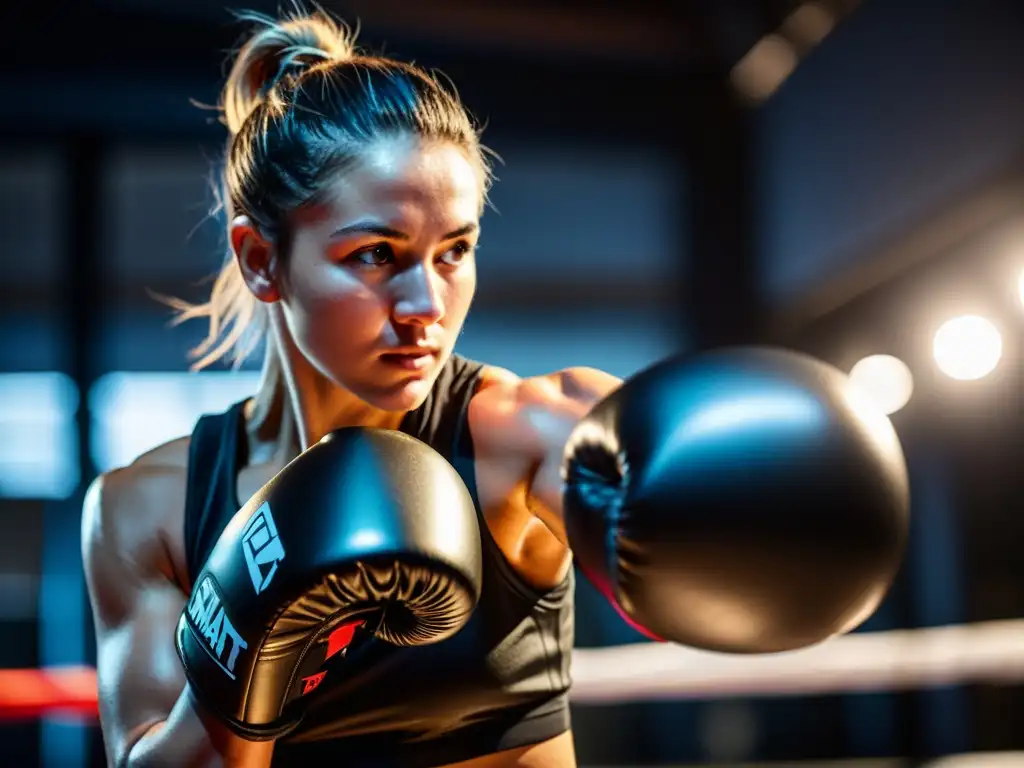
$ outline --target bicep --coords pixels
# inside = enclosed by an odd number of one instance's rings
[[[534,516],[541,520],[563,545],[568,546],[569,542],[562,516],[562,501],[563,483],[561,453],[557,455],[551,454],[538,464],[531,481],[528,499],[529,507]]]
[[[108,748],[113,755],[121,754],[150,728],[168,715],[182,691],[185,680],[173,643],[173,633],[186,598],[177,586],[164,577],[154,559],[160,548],[156,531],[126,530],[124,517],[104,494],[101,479],[90,489],[83,514],[83,559],[97,642],[97,675],[101,722]]]

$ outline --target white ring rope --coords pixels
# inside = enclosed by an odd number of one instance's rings
[[[571,698],[577,704],[607,704],[646,701],[709,698],[802,695],[923,688],[961,683],[1010,683],[1024,681],[1024,619],[911,630],[857,633],[838,637],[808,649],[777,654],[748,656],[704,652],[669,644],[647,642],[613,647],[576,649],[573,654]]]

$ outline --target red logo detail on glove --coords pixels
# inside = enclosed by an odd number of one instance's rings
[[[305,678],[303,678],[304,685],[302,695],[306,695],[313,691],[322,681],[326,675],[326,670]]]
[[[328,637],[328,647],[324,660],[325,662],[333,656],[345,650],[351,643],[357,629],[365,625],[365,620],[360,619],[339,625]],[[318,687],[327,674],[326,670],[302,679],[304,686],[302,692],[303,696],[309,694]]]
[[[328,647],[325,660],[346,649],[352,641],[356,630],[365,625],[365,620],[359,619],[348,623],[344,623],[337,627],[328,637]]]

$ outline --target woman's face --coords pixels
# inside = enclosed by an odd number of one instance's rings
[[[339,175],[322,205],[300,212],[292,223],[290,249],[282,265],[286,276],[278,287],[282,316],[296,347],[321,374],[373,406],[389,411],[412,410],[422,403],[457,340],[474,296],[476,281],[474,254],[484,191],[478,171],[457,146],[408,138],[383,141],[368,149],[359,164]]]

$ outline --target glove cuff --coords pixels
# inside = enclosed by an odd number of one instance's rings
[[[217,712],[209,703],[204,701],[200,690],[189,683],[186,688],[193,707],[198,711],[208,713],[210,717],[223,724],[236,735],[249,741],[271,741],[279,739],[294,731],[301,723],[304,713],[298,712],[289,716],[283,716],[274,722],[260,725],[247,724]]]

